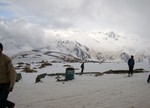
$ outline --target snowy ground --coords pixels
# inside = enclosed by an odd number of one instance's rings
[[[63,66],[65,65],[69,65],[73,67],[74,69],[75,67],[75,73],[79,73],[81,70],[80,65],[82,64],[80,63],[53,63],[52,66],[48,66],[44,68],[38,69],[36,70],[39,72],[33,73],[27,73],[21,72],[21,73],[23,77],[23,82],[29,83],[33,82],[31,83],[34,83],[37,76],[38,75],[44,73],[50,74],[53,73],[65,73],[66,69],[67,68]],[[103,64],[97,63],[85,63],[85,67],[84,72],[100,72],[102,73],[109,70],[128,70],[128,68],[127,63],[101,63]],[[137,69],[142,68],[146,70],[147,71],[149,71],[150,70],[150,66],[149,62],[142,62],[140,63],[136,63],[134,69]],[[36,66],[32,66],[30,67],[34,67]],[[16,71],[19,72],[19,70]]]
[[[75,75],[75,79],[70,81],[62,82],[57,82],[55,78],[55,77],[46,76],[43,80],[43,83],[36,83],[36,84],[31,81],[34,79],[29,79],[28,83],[25,79],[17,83],[16,84],[14,90],[9,96],[9,100],[11,100],[16,103],[16,107],[14,108],[149,108],[150,106],[150,84],[146,83],[147,78],[150,73],[150,72],[145,72],[147,73],[142,73],[134,74],[133,77],[128,78],[126,74],[105,74],[101,76],[96,77],[93,75]],[[32,74],[29,75],[32,76]]]

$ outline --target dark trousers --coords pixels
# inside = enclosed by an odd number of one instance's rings
[[[13,108],[14,107],[14,103],[7,100],[9,93],[8,89],[9,87],[9,83],[3,83],[1,84],[0,85],[0,108]]]
[[[128,74],[131,75],[129,74],[133,75],[133,66],[129,66],[129,69]]]
[[[149,74],[147,81],[149,84],[150,80],[150,76]]]
[[[83,74],[84,68],[81,68],[81,74]]]

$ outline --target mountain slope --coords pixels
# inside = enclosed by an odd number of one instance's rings
[[[5,42],[8,42],[6,46],[6,51],[22,52],[32,50],[37,52],[35,53],[41,53],[42,51],[42,57],[44,53],[50,56],[56,57],[57,54],[60,54],[57,57],[64,61],[68,55],[74,58],[82,61],[87,60],[97,61],[102,62],[122,62],[127,61],[131,54],[135,56],[136,61],[143,61],[148,59],[150,54],[150,50],[146,49],[150,49],[149,44],[145,43],[144,45],[143,42],[145,42],[138,37],[139,36],[133,35],[129,35],[121,34],[111,31],[107,32],[99,31],[89,31],[69,30],[54,30],[50,29],[52,30],[46,30],[44,31],[44,35],[41,34],[41,38],[39,35],[38,39],[34,38],[31,39],[33,40],[27,41],[26,42],[27,38],[21,43],[12,38],[7,38],[1,37],[1,39],[7,40],[3,43],[6,44]],[[21,38],[22,41],[22,37],[17,37]],[[40,40],[41,42],[38,41]]]

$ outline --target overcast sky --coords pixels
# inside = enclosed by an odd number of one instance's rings
[[[9,24],[8,20],[19,19],[24,23],[29,23],[42,26],[48,28],[57,28],[62,29],[66,28],[91,29],[111,29],[120,32],[131,33],[136,34],[142,37],[147,37],[148,39],[150,34],[149,30],[150,26],[149,20],[150,22],[150,0],[0,0],[0,14],[1,18],[0,20],[7,20]]]
[[[150,32],[149,27],[150,29],[150,0],[0,0],[0,41],[5,45],[5,50],[15,52],[24,51],[29,49],[42,47],[48,45],[51,39],[48,36],[50,35],[45,35],[45,30],[50,29],[69,29],[90,30],[113,30],[116,32],[122,32],[126,34],[135,34],[139,36],[143,39],[148,39],[140,46],[142,46],[148,43]]]

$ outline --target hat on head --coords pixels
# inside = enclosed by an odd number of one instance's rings
[[[0,47],[3,51],[3,46],[1,42],[0,45]]]

